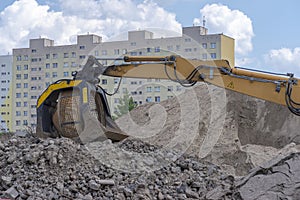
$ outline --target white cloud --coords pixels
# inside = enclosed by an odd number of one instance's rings
[[[297,47],[293,49],[287,48],[276,49],[270,50],[265,56],[264,54],[264,59],[267,65],[269,65],[273,69],[284,73],[289,72],[297,74],[298,78],[300,75],[300,47]]]
[[[242,12],[238,10],[231,10],[226,6],[219,4],[208,4],[201,9],[200,12],[202,16],[205,16],[207,22],[206,24],[208,28],[210,33],[223,33],[235,39],[236,43],[235,49],[237,54],[244,55],[252,51],[253,48],[252,43],[252,39],[254,36],[251,19],[246,15]],[[194,19],[194,24],[199,24],[201,21],[201,19]]]
[[[0,54],[4,54],[11,51],[12,48],[27,47],[29,38],[36,38],[40,36],[47,37],[54,40],[58,44],[69,44],[75,35],[89,32],[104,36],[106,38],[131,30],[149,28],[159,28],[166,29],[178,32],[181,30],[181,25],[176,21],[175,14],[169,12],[160,7],[154,2],[145,0],[144,2],[138,3],[134,0],[83,0],[79,1],[71,0],[56,0],[61,4],[60,11],[52,11],[48,5],[39,5],[36,0],[20,0],[5,8],[0,14],[0,32],[2,33],[0,39]]]

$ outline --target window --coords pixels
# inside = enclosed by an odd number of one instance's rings
[[[202,43],[202,48],[207,49],[207,43]]]
[[[99,51],[97,50],[95,50],[94,53],[95,56],[99,56]]]
[[[72,56],[71,54],[72,58],[76,58],[76,52],[72,52]]]
[[[58,63],[53,63],[52,66],[53,68],[57,68],[58,67]]]
[[[26,126],[28,125],[28,121],[27,120],[23,120],[23,125]]]
[[[36,86],[32,86],[31,89],[32,90],[37,90],[37,87]]]
[[[131,46],[136,46],[136,42],[131,42]]]
[[[31,53],[36,53],[38,51],[35,49],[30,50],[33,52]]]
[[[202,59],[205,60],[207,59],[207,54],[205,53],[202,54]]]
[[[50,54],[46,54],[46,59],[50,59]]]
[[[211,53],[210,55],[212,59],[216,59],[216,53]]]
[[[78,48],[82,50],[86,48],[85,47],[84,45],[80,45],[82,46],[78,46],[80,47]]]
[[[37,77],[31,77],[32,82],[33,81],[37,80]]]
[[[191,38],[185,38],[185,42],[191,42]]]
[[[167,96],[167,99],[169,99],[173,98],[173,96]]]
[[[185,52],[192,52],[192,49],[191,48],[187,48],[186,47]]]
[[[155,92],[160,92],[160,86],[155,86],[154,89]]]
[[[53,59],[57,59],[58,58],[58,54],[57,53],[53,53],[52,57],[53,55]]]
[[[128,93],[127,88],[122,88],[122,92],[125,93],[127,93],[127,91]]]
[[[176,86],[176,90],[179,91],[181,91],[181,86]]]
[[[155,96],[155,102],[160,102],[160,96]]]
[[[152,102],[152,98],[151,97],[147,97],[146,100],[146,102]]]
[[[16,126],[20,126],[21,125],[21,121],[20,120],[16,120]]]
[[[24,60],[27,61],[28,61],[28,55],[24,55]]]
[[[114,53],[115,55],[119,55],[120,52],[119,49],[114,49]]]
[[[119,83],[119,79],[118,78],[114,78],[114,84],[118,84]]]
[[[21,74],[16,74],[16,79],[19,80],[21,79]]]
[[[52,72],[52,76],[53,78],[57,77],[57,72]]]
[[[45,73],[45,78],[50,78],[50,73],[48,72]]]
[[[31,71],[37,71],[37,68],[31,68]]]
[[[71,67],[76,67],[77,66],[75,62],[72,62],[71,65]]]
[[[21,71],[21,65],[17,65],[16,68],[17,71]]]
[[[63,66],[64,68],[68,68],[69,67],[69,63],[68,62],[64,62]]]
[[[147,87],[146,90],[148,92],[152,92],[152,87]]]
[[[86,56],[85,55],[81,55],[80,54],[79,59],[85,59]]]
[[[3,64],[2,63],[1,67],[5,67],[7,65]]]
[[[63,75],[64,77],[68,77],[69,76],[69,72],[64,72]]]
[[[133,56],[137,56],[137,52],[130,52],[130,55]]]
[[[16,93],[16,98],[21,98],[21,93]]]
[[[167,89],[169,91],[173,91],[173,86],[168,86]]]
[[[160,47],[155,47],[154,51],[156,52],[160,52]]]
[[[68,58],[69,56],[69,54],[68,53],[64,53],[64,58]]]
[[[28,83],[24,83],[24,88],[28,88]]]
[[[103,85],[107,85],[107,79],[102,79],[102,83]]]
[[[102,50],[102,55],[107,55],[107,50]]]
[[[31,96],[31,99],[37,99],[37,96]]]
[[[32,57],[31,62],[37,62],[39,60],[37,58],[33,58]]]
[[[216,47],[216,43],[211,43],[210,46],[211,49],[215,49]]]
[[[28,111],[23,111],[23,116],[28,116]]]
[[[23,95],[25,99],[26,98],[28,97],[28,93],[26,92],[25,91]]]
[[[23,106],[26,107],[28,107],[28,102],[24,102]]]
[[[171,51],[173,50],[173,46],[167,46],[167,48],[170,52]]]
[[[21,61],[22,60],[22,56],[21,55],[17,55],[19,56],[16,56],[17,61]]]
[[[176,45],[176,51],[180,51],[180,45]]]
[[[17,83],[16,86],[16,88],[21,88],[21,83]]]
[[[148,54],[149,53],[151,52],[151,48],[148,47],[146,50]]]
[[[28,74],[24,74],[24,79],[28,79]]]
[[[50,63],[46,63],[46,69],[50,69]]]
[[[16,116],[21,116],[21,111],[16,111]]]
[[[123,49],[122,52],[123,54],[127,54],[127,49]]]

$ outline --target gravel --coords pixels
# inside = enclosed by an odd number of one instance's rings
[[[192,157],[187,155],[183,155],[173,162],[156,170],[132,173],[127,171],[121,171],[112,166],[101,163],[98,157],[96,159],[86,146],[78,144],[71,140],[65,138],[41,140],[31,136],[21,137],[14,136],[9,139],[0,143],[0,166],[1,170],[0,175],[1,182],[0,189],[0,198],[23,199],[187,199],[217,199],[221,198],[226,199],[240,199],[235,196],[234,178],[221,171],[219,167],[213,164],[201,161],[196,157]],[[150,152],[160,148],[145,143],[141,141],[128,139],[120,144],[114,144],[110,142],[103,142],[104,147],[110,146],[117,146],[125,151],[129,151],[136,152],[138,146],[140,152]],[[214,195],[215,191],[219,191],[219,196]]]

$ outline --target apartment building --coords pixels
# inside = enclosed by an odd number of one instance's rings
[[[12,79],[12,63],[13,56],[11,55],[2,55],[4,56],[0,56],[0,132],[9,132],[11,129],[11,116],[10,118],[11,112],[11,95],[12,89],[11,91]]]
[[[127,55],[135,56],[138,55],[166,55],[177,54],[188,58],[203,59],[226,59],[234,66],[234,39],[222,34],[207,34],[207,29],[200,26],[182,28],[182,35],[177,37],[164,37],[156,38],[154,33],[146,30],[128,31],[128,38],[120,41],[116,41],[102,42],[101,36],[91,35],[81,35],[77,37],[77,43],[72,45],[55,46],[53,40],[41,38],[29,40],[29,48],[25,48],[13,49],[13,53],[12,100],[12,105],[11,117],[12,131],[21,130],[27,127],[34,129],[36,125],[36,102],[38,97],[47,86],[59,79],[66,78],[71,78],[72,71],[79,70],[86,61],[88,55],[93,55],[104,60],[100,61],[106,65],[119,62],[120,61],[112,61],[104,58],[115,58]],[[133,98],[136,104],[140,105],[149,102],[159,102],[172,97],[183,91],[182,87],[174,82],[156,79],[123,79],[119,89],[115,95],[107,99],[112,113],[115,111],[121,97],[128,92]],[[112,93],[117,89],[119,78],[113,78],[102,76],[100,79],[100,84],[108,93]]]

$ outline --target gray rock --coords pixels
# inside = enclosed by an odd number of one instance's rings
[[[89,186],[89,188],[93,189],[91,190],[96,190],[96,191],[100,189],[100,185],[94,180],[90,180],[88,184]]]
[[[199,197],[198,193],[194,192],[192,189],[188,188],[186,188],[185,193],[188,198],[200,199],[199,198]]]
[[[12,176],[1,176],[0,181],[1,179],[1,185],[6,188],[10,187],[12,183]]]
[[[130,189],[126,187],[123,189],[123,191],[126,197],[131,197],[133,195],[133,191]]]
[[[99,179],[101,180],[97,180],[98,183],[102,185],[108,185],[112,186],[116,184],[115,183],[114,180],[110,179],[105,179],[107,180],[103,179]]]
[[[165,199],[164,195],[160,192],[158,194],[158,199],[161,200]]]
[[[11,187],[4,192],[5,197],[8,198],[15,199],[19,196],[19,192],[16,190],[14,186]]]
[[[8,157],[7,162],[8,164],[12,164],[16,159],[17,158],[17,154],[14,152]]]

